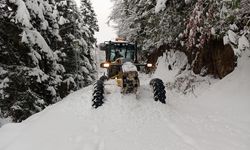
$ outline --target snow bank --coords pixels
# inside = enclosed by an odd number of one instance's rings
[[[217,80],[212,78],[209,76],[202,77],[193,73],[192,70],[189,70],[189,66],[187,57],[183,52],[171,50],[166,53],[162,54],[164,55],[158,59],[158,65],[153,77],[157,78],[161,78],[165,84],[167,90],[174,92],[197,96],[199,95],[207,88],[213,83],[217,81]],[[206,72],[206,69],[204,67],[203,72]]]
[[[174,81],[176,77],[180,72],[182,68],[186,66],[188,62],[188,60],[185,54],[181,52],[172,50],[171,50],[166,53],[163,54],[163,57],[160,57],[158,60],[157,65],[158,63],[157,68],[154,74],[154,78],[155,77],[161,78],[164,82],[167,82]]]
[[[0,118],[0,128],[4,125],[11,122],[10,119],[4,119]]]
[[[246,35],[242,35],[239,39],[239,49],[244,50],[248,48],[250,48],[250,45],[248,39],[244,36]]]

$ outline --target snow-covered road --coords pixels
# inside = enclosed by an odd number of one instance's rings
[[[0,128],[0,150],[250,150],[250,92],[250,78],[249,80],[250,71],[249,67],[250,61],[246,60],[241,62],[234,72],[229,75],[222,80],[212,85],[196,98],[191,96],[187,96],[171,92],[167,92],[167,103],[166,105],[153,101],[152,95],[148,83],[150,79],[147,75],[141,75],[142,86],[141,86],[139,99],[136,99],[135,95],[129,95],[125,96],[120,94],[120,89],[115,86],[112,86],[112,82],[107,83],[107,100],[102,107],[95,109],[91,109],[91,100],[92,86],[88,87],[73,93],[60,102],[47,108],[43,111],[32,116],[23,122],[18,124],[7,124]]]

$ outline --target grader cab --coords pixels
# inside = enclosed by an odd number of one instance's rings
[[[103,68],[107,68],[107,72],[108,78],[113,78],[117,76],[121,67],[121,65],[127,62],[130,62],[134,64],[137,68],[142,67],[151,67],[154,65],[150,64],[140,64],[139,65],[137,55],[138,57],[137,50],[137,46],[136,44],[125,41],[118,40],[114,42],[111,41],[100,44],[100,50],[101,50],[105,51],[106,57],[106,61],[100,64],[101,67]]]

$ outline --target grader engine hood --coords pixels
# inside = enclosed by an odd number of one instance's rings
[[[127,62],[123,64],[122,67],[122,71],[124,72],[137,71],[137,67],[132,63],[131,62]]]

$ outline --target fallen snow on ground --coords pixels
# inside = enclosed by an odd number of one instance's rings
[[[43,111],[30,117],[21,123],[9,123],[0,128],[0,149],[3,150],[103,150],[205,150],[250,150],[250,92],[250,81],[249,77],[250,73],[250,58],[242,58],[234,72],[230,74],[218,82],[212,85],[197,97],[187,96],[167,91],[167,103],[166,105],[153,101],[151,91],[148,85],[150,78],[146,75],[141,75],[141,85],[139,99],[134,95],[124,95],[120,94],[120,89],[113,85],[112,81],[106,83],[106,100],[103,106],[97,109],[91,109],[91,98],[92,86],[88,87],[73,93],[60,102],[47,108]]]

